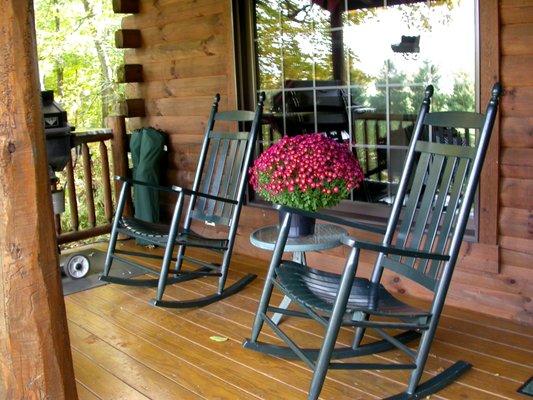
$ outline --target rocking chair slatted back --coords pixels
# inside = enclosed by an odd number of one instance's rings
[[[395,234],[395,246],[400,248],[449,255],[458,252],[460,241],[453,239],[463,235],[469,215],[480,172],[473,167],[484,158],[489,137],[494,121],[497,98],[494,94],[494,101],[489,104],[486,115],[462,112],[450,112],[428,113],[428,109],[423,106],[408,155],[405,170],[393,208],[384,243],[390,245]],[[388,268],[435,292],[446,265],[453,267],[454,263],[435,260],[431,261],[402,256],[386,256],[381,253],[377,260],[373,278],[375,282],[379,281],[383,268]],[[433,138],[436,142],[420,140],[423,132],[437,131],[444,129],[464,129],[466,133],[463,141],[447,144],[437,136]],[[467,146],[470,129],[478,130],[481,134],[476,147]],[[401,221],[398,214],[404,204]],[[412,182],[410,190],[407,190],[407,182]],[[411,172],[415,173],[414,178],[410,180]]]
[[[254,120],[255,113],[248,111],[238,111],[218,112],[218,96],[215,100],[206,131],[193,186],[193,190],[239,202],[245,188],[246,168],[249,163],[252,154],[251,147],[256,139],[251,137],[252,127],[250,131],[226,132],[214,131],[215,121],[235,123],[242,128],[245,124],[249,126],[260,122]],[[197,199],[190,198],[189,214],[191,218],[211,224],[228,226],[232,224],[233,214],[237,206],[236,205],[202,197]]]

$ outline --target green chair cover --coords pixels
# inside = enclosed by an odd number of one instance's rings
[[[160,185],[160,167],[166,141],[165,135],[160,131],[153,128],[143,128],[132,132],[130,140],[130,148],[133,164],[133,179],[156,185]],[[133,196],[133,200],[135,212],[135,218],[148,222],[159,222],[159,192],[146,186],[134,185]],[[139,239],[138,244],[148,244]]]

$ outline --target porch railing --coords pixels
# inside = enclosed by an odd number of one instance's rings
[[[81,156],[81,163],[71,159],[67,164],[65,172],[68,197],[68,203],[70,214],[70,229],[62,232],[60,217],[56,214],[57,243],[62,244],[87,239],[109,233],[114,211],[110,170],[112,169],[113,175],[127,175],[128,170],[126,129],[124,116],[107,118],[108,129],[79,134],[75,137],[74,142],[78,154],[77,161]],[[104,221],[97,222],[97,212],[94,195],[94,182],[101,187],[103,195]],[[86,194],[84,203],[80,205],[78,193],[82,188],[76,184],[75,173],[81,167],[83,178],[82,186]],[[91,160],[94,155],[91,150],[99,155],[101,166],[100,176],[95,176]],[[88,228],[80,229],[80,211],[84,207],[87,212]],[[111,144],[112,163],[109,158],[108,149]],[[126,215],[130,214],[131,204],[125,210]],[[119,188],[115,185],[115,198],[117,198]],[[98,143],[98,146],[88,146],[92,143]]]

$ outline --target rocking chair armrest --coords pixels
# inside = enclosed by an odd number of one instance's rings
[[[238,204],[238,201],[213,195],[204,193],[181,187],[173,185],[172,190],[176,192],[183,192],[185,195],[192,196],[192,195],[201,197],[206,198],[212,200],[219,201],[235,205]]]
[[[332,215],[315,212],[294,208],[282,205],[274,205],[274,208],[280,211],[295,213],[312,218],[321,220],[350,227],[361,230],[369,231],[374,233],[385,234],[385,228],[380,227],[366,224],[349,220],[339,217]]]
[[[139,185],[151,188],[159,191],[175,193],[179,193],[179,191],[174,189],[174,187],[170,187],[157,185],[142,181],[132,179],[121,176],[115,176],[115,180],[127,183],[131,185]]]
[[[422,252],[417,250],[404,248],[399,248],[391,245],[385,246],[385,245],[373,242],[362,241],[348,236],[341,238],[341,242],[346,245],[352,247],[382,253],[388,255],[395,255],[423,259],[433,260],[448,261],[450,257],[447,255],[426,252]]]

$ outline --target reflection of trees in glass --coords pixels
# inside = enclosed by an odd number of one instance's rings
[[[402,12],[402,20],[409,29],[413,29],[421,31],[431,31],[432,26],[436,24],[442,25],[450,23],[451,17],[451,13],[449,12],[459,5],[462,0],[433,0],[429,3],[423,2],[399,5],[392,7],[396,7]]]
[[[470,77],[464,72],[456,75],[454,79],[453,91],[447,100],[447,105],[448,109],[452,110],[456,110],[475,111],[474,83]]]
[[[332,38],[330,13],[307,0],[256,0],[257,43],[260,89],[282,89],[285,80],[333,80],[333,70]],[[429,83],[435,85],[436,91],[432,106],[432,110],[464,110],[473,111],[475,107],[474,84],[473,78],[464,72],[458,73],[453,77],[453,92],[449,94],[440,91],[441,76],[437,67],[428,60],[422,62],[419,70],[409,75],[399,69],[391,60],[387,60],[384,66],[377,76],[371,76],[354,67],[358,58],[352,49],[345,47],[343,56],[350,75],[349,81],[353,84],[358,84],[357,89],[351,88],[352,104],[369,106],[375,108],[377,112],[386,112],[386,95],[389,100],[389,109],[391,113],[406,114],[416,113],[423,97],[424,86]],[[462,0],[436,0],[429,3],[413,3],[396,6],[402,13],[402,20],[406,23],[407,27],[424,31],[432,31],[432,26],[450,23],[451,11],[459,5]],[[370,18],[378,18],[378,9],[358,9],[343,14],[343,22],[345,26],[362,24]]]
[[[280,88],[282,72],[281,68],[282,64],[279,24],[279,10],[277,6],[277,1],[262,0],[257,2],[256,11],[256,23],[257,35],[256,49],[258,57],[259,81],[259,87],[263,89]]]
[[[445,93],[440,90],[441,77],[436,66],[426,60],[421,67],[411,78],[404,73],[398,70],[389,59],[376,78],[376,94],[372,95],[368,94],[368,90],[359,89],[358,99],[364,104],[368,104],[379,112],[386,112],[386,90],[388,90],[389,102],[389,109],[392,114],[416,114],[424,95],[425,85],[432,84],[435,88],[435,95],[432,100],[432,111],[440,111],[454,110],[459,111],[475,111],[475,100],[474,81],[469,75],[463,72],[457,73],[454,77],[453,89],[451,93]],[[387,84],[392,86],[386,87]]]
[[[316,5],[311,5],[308,0],[256,0],[256,32],[259,76],[259,89],[273,89],[282,87],[282,75],[285,80],[333,80],[332,39],[330,13]],[[359,70],[351,70],[350,74],[360,82],[370,82],[369,77]],[[358,23],[363,21],[366,13],[362,12],[351,23]],[[350,57],[357,59],[355,54],[349,53],[345,50],[343,55],[345,62]]]

